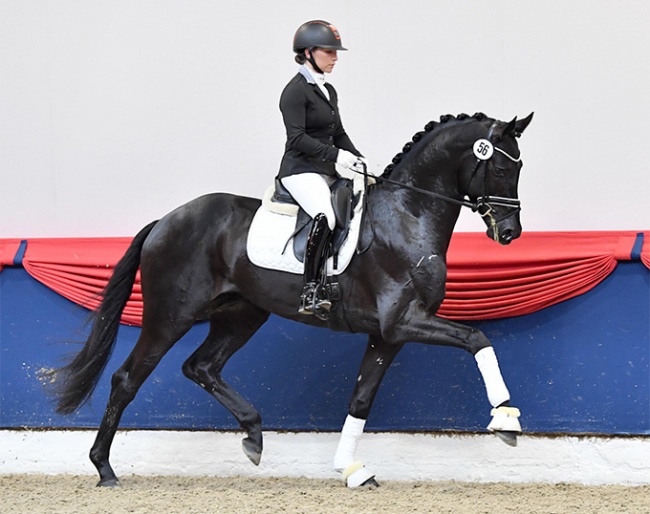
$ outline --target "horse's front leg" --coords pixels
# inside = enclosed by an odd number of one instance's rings
[[[520,414],[518,409],[510,406],[510,394],[503,379],[495,352],[489,340],[480,330],[449,320],[427,314],[416,302],[412,302],[408,308],[400,312],[399,316],[392,317],[392,322],[382,324],[382,334],[387,341],[398,343],[409,341],[435,345],[453,346],[467,351],[473,355],[483,379],[489,401],[493,408],[491,412],[492,419],[487,428],[510,446],[517,446],[517,435],[521,433],[521,427],[518,419]]]
[[[377,392],[386,371],[404,344],[388,344],[380,337],[371,335],[363,358],[354,391],[350,401],[349,412],[344,424],[335,456],[333,465],[336,471],[341,473],[348,486],[352,488],[362,486],[378,485],[374,479],[374,475],[360,462],[355,459],[356,449]]]

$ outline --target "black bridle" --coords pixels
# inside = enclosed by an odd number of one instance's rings
[[[431,197],[464,207],[470,208],[474,212],[478,212],[483,218],[487,218],[489,224],[493,230],[493,239],[499,240],[497,224],[521,211],[521,201],[517,198],[512,198],[487,195],[487,164],[495,150],[516,163],[521,161],[521,157],[515,158],[492,143],[493,132],[498,122],[494,121],[490,127],[486,138],[477,140],[474,144],[473,149],[476,158],[476,163],[467,184],[466,191],[468,189],[483,164],[484,171],[483,176],[483,196],[477,198],[475,203],[468,199],[459,199],[381,176],[373,176],[374,180],[391,184]],[[364,196],[364,211],[366,211],[368,195],[368,174],[365,162],[358,160],[363,171],[351,170],[364,176],[364,188],[366,192]],[[509,210],[501,216],[495,217],[494,207],[504,207]],[[357,249],[357,253],[363,253],[368,250],[374,236],[374,227],[371,227],[373,237],[364,249]]]
[[[519,199],[487,195],[487,164],[495,150],[504,155],[513,162],[520,162],[521,158],[515,158],[500,148],[494,145],[491,141],[494,129],[498,122],[495,121],[491,126],[485,139],[479,139],[474,145],[474,152],[477,157],[476,164],[468,181],[466,189],[468,189],[483,164],[485,171],[483,175],[483,195],[474,202],[468,199],[459,199],[447,196],[439,193],[401,182],[393,180],[383,176],[372,176],[375,180],[391,184],[457,205],[469,208],[474,212],[479,211],[483,217],[489,216],[496,223],[513,215],[521,210],[521,204]],[[511,209],[509,213],[495,220],[492,215],[495,206]],[[352,170],[364,176],[364,180],[367,188],[368,182],[368,174],[366,164],[360,161],[363,171]],[[481,151],[476,149],[482,143]],[[487,208],[482,212],[480,211],[482,207]]]
[[[521,204],[518,198],[512,198],[493,196],[487,194],[487,167],[495,151],[497,151],[515,163],[520,162],[521,157],[515,158],[510,155],[506,152],[492,143],[493,132],[498,122],[494,121],[488,131],[486,139],[480,139],[475,142],[473,146],[474,153],[477,158],[474,169],[468,181],[466,189],[468,189],[471,183],[481,166],[484,165],[483,182],[483,196],[477,198],[475,210],[478,210],[484,217],[488,216],[496,223],[513,215],[521,210]],[[511,209],[509,213],[495,220],[492,215],[494,205]],[[483,206],[487,209],[483,212],[480,210]]]

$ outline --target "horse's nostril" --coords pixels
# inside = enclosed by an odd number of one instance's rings
[[[513,231],[511,230],[507,230],[502,233],[502,241],[508,243],[512,241],[513,239]]]

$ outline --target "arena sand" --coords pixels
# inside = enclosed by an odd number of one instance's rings
[[[591,487],[569,484],[534,484],[439,482],[409,482],[385,481],[378,489],[348,490],[340,481],[284,478],[246,478],[125,476],[121,478],[122,487],[111,489],[95,487],[96,478],[91,476],[51,475],[0,475],[1,504],[0,512],[16,514],[122,514],[228,513],[239,514],[284,513],[326,514],[481,513],[555,514],[568,513],[593,514],[650,513],[650,487],[602,486]]]

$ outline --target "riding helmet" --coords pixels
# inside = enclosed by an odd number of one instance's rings
[[[312,20],[301,25],[295,33],[293,41],[293,51],[299,53],[307,49],[318,48],[343,51],[348,50],[342,46],[340,34],[336,28],[328,22],[321,20]]]

